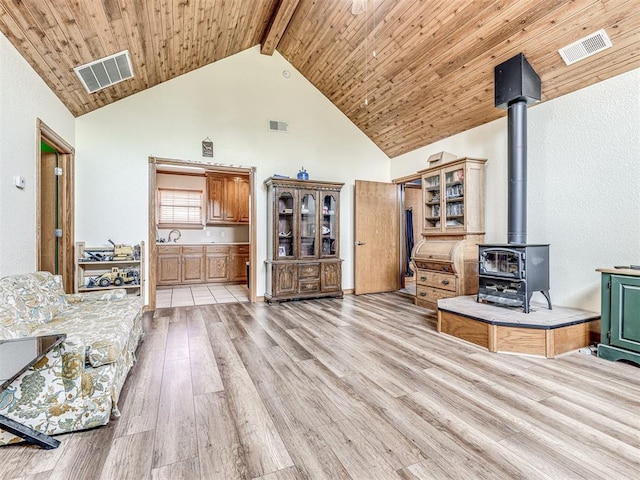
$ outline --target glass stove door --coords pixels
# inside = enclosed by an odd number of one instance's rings
[[[522,257],[522,253],[514,250],[504,249],[490,249],[481,252],[481,261],[480,270],[481,274],[498,276],[512,278],[522,278],[523,273]]]

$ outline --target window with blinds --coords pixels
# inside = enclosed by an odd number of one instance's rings
[[[183,227],[181,228],[195,227],[199,228],[203,226],[202,212],[203,190],[168,189],[160,188],[158,191],[157,211],[158,227]]]

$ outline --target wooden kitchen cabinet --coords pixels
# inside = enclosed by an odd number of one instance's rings
[[[249,244],[231,245],[215,244],[217,245],[158,245],[157,268],[157,285],[163,286],[189,284],[216,283],[238,283],[247,281],[246,264],[249,260]]]
[[[224,217],[225,191],[225,176],[216,174],[208,174],[206,183],[207,187],[207,210],[206,223],[208,224],[224,223]]]
[[[238,203],[237,201],[238,223],[249,223],[249,219],[250,191],[250,180],[249,176],[242,176],[237,178],[237,195]]]
[[[268,302],[319,297],[342,297],[341,259],[339,257],[339,234],[340,190],[344,184],[340,183],[274,178],[268,178],[265,183],[268,188],[268,225],[267,273],[265,298]]]
[[[230,247],[221,245],[208,245],[206,248],[206,281],[211,283],[226,282],[229,276],[229,257]]]
[[[182,275],[181,280],[183,284],[192,284],[203,283],[205,279],[204,246],[182,246],[181,257],[181,273]]]
[[[229,281],[234,282],[246,282],[247,278],[247,263],[249,260],[249,245],[233,245],[230,247],[229,264]]]
[[[207,173],[207,209],[206,222],[208,225],[217,224],[241,224],[249,222],[249,200],[250,192],[249,175],[235,175],[220,173]]]
[[[205,279],[204,246],[199,246],[158,245],[157,269],[158,273],[157,280],[157,285],[169,285],[192,284],[203,283]]]
[[[180,267],[181,263],[181,246],[158,246],[157,267],[157,285],[165,285],[180,284],[181,280],[181,271]]]

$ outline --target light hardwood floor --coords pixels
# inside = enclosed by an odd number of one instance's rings
[[[491,353],[435,331],[435,319],[397,293],[287,303],[279,305],[240,303],[161,309],[145,317],[147,336],[139,351],[139,359],[126,382],[120,405],[122,417],[99,429],[59,436],[63,444],[53,452],[22,446],[0,447],[0,479],[270,479],[375,479],[488,478],[495,479],[636,478],[640,469],[640,368],[576,353],[549,360]]]

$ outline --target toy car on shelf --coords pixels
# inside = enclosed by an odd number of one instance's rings
[[[139,273],[137,269],[131,268],[121,270],[117,267],[112,267],[111,271],[90,279],[87,286],[90,287],[105,287],[114,286],[118,287],[126,284],[139,285]]]

